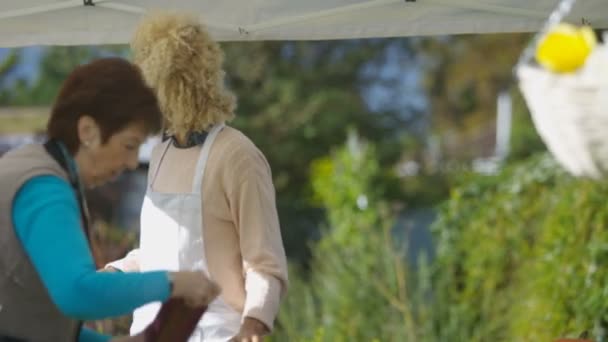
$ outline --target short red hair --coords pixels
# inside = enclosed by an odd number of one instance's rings
[[[47,128],[48,137],[62,141],[73,155],[81,147],[77,131],[77,123],[83,115],[91,116],[100,127],[102,136],[102,143],[106,143],[109,138],[129,125],[135,123],[141,124],[150,135],[160,131],[162,116],[157,100],[153,92],[146,84],[138,68],[130,62],[120,58],[103,58],[78,67],[65,80],[53,106]]]

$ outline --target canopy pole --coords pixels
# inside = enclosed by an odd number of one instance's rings
[[[20,9],[0,12],[0,19],[7,19],[20,17],[49,12],[77,7],[82,6],[82,0],[67,0],[58,3],[43,5]]]
[[[98,7],[102,7],[115,10],[131,13],[136,14],[142,14],[146,12],[146,10],[140,7],[136,6],[114,3],[107,3],[97,2],[95,5]]]
[[[376,0],[334,8],[320,11],[273,20],[240,28],[243,32],[247,33],[265,29],[274,28],[276,27],[319,18],[338,15],[354,11],[362,10],[380,6],[405,2],[402,0]],[[411,4],[415,6],[415,3]]]
[[[460,0],[456,1],[450,0],[424,0],[423,3],[428,4],[435,4],[449,7],[480,11],[499,14],[503,14],[517,16],[523,16],[531,18],[545,19],[548,14],[547,12],[537,11],[506,6],[487,4],[489,3],[483,3],[473,0]]]
[[[474,0],[460,0],[456,1],[450,0],[424,0],[420,1],[410,0],[374,0],[356,4],[339,7],[326,10],[288,17],[248,26],[240,27],[239,32],[244,35],[257,31],[296,23],[325,17],[341,15],[350,12],[364,10],[371,8],[398,3],[406,3],[411,6],[432,4],[455,8],[480,11],[499,14],[503,14],[541,19],[545,19],[547,15],[546,12],[521,9],[512,7],[480,3]]]
[[[275,27],[318,18],[337,15],[353,11],[361,10],[380,6],[390,4],[403,2],[403,0],[373,0],[362,3],[339,7],[321,11],[300,15],[288,17],[248,26],[241,26],[237,27],[208,23],[205,25],[211,28],[229,31],[237,31],[243,36],[247,36],[252,32],[259,30],[271,28]],[[95,2],[95,6],[107,8],[135,14],[142,14],[147,11],[140,7],[130,5],[113,3],[104,3],[109,0],[100,0]],[[405,0],[406,2],[415,2],[415,0]]]

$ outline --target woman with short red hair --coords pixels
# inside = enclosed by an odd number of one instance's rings
[[[7,153],[0,161],[0,341],[105,341],[111,338],[82,327],[82,320],[95,320],[128,314],[138,307],[150,302],[165,301],[171,297],[183,298],[194,306],[204,306],[217,295],[217,288],[200,272],[185,271],[181,272],[153,271],[141,273],[98,273],[89,245],[88,215],[83,187],[95,187],[119,176],[124,170],[137,168],[138,148],[147,136],[158,131],[161,124],[161,113],[152,90],[145,84],[137,68],[127,61],[115,57],[95,61],[77,68],[67,78],[54,104],[48,124],[48,141],[43,145],[29,145]]]

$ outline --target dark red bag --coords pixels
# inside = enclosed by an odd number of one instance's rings
[[[182,299],[172,298],[163,304],[154,320],[143,332],[145,342],[186,342],[193,332],[202,315],[206,311],[207,307],[194,308],[187,305]]]

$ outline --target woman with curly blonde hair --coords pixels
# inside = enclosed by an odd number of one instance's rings
[[[278,311],[280,299],[287,287],[287,267],[280,231],[270,167],[261,151],[241,132],[224,124],[235,116],[236,98],[224,85],[223,55],[219,46],[195,17],[173,13],[156,13],[143,19],[137,29],[131,44],[134,60],[157,95],[164,116],[166,140],[154,149],[150,165],[147,192],[142,209],[140,247],[107,267],[125,271],[164,270],[202,270],[221,287],[221,296],[209,305],[190,341],[261,341],[262,337],[271,332]],[[135,312],[132,333],[140,332],[154,317],[160,305],[146,306]]]

